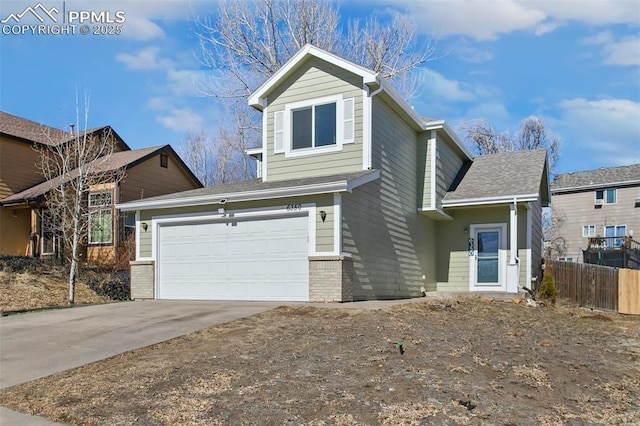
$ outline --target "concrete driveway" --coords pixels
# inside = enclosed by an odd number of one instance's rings
[[[155,301],[131,302],[82,307],[11,316],[0,318],[0,389],[19,384],[103,359],[128,351],[164,341],[214,325],[224,323],[270,310],[283,304],[276,302],[235,302]],[[0,425],[23,424],[52,424],[40,418],[25,416],[0,407]]]
[[[211,326],[253,315],[272,309],[283,304],[275,302],[235,302],[155,301],[131,302],[82,307],[3,317],[0,318],[0,388],[5,388],[113,356],[134,349],[160,342]]]

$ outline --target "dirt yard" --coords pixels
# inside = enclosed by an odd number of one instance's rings
[[[219,425],[223,424],[298,425],[433,425],[525,425],[640,424],[640,318],[567,307],[531,308],[508,302],[471,298],[440,301],[426,300],[377,311],[306,307],[282,307],[268,313],[207,329],[196,333],[2,391],[0,404],[27,413],[42,415],[56,421],[80,425]]]

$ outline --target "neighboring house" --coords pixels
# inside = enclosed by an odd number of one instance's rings
[[[616,266],[627,266],[619,263],[616,258],[622,259],[625,249],[632,248],[634,233],[640,232],[640,164],[592,170],[556,175],[551,186],[553,212],[560,220],[561,224],[554,232],[553,237],[562,239],[566,248],[559,258],[567,261],[584,262],[584,251],[593,252],[601,262],[592,261],[588,263],[601,263]],[[609,263],[602,256],[611,258]]]
[[[63,249],[59,235],[50,228],[47,212],[47,195],[57,184],[56,179],[45,181],[37,166],[39,154],[33,147],[67,142],[75,138],[72,134],[0,111],[0,255],[59,256]],[[91,188],[88,198],[90,213],[90,227],[86,255],[89,261],[104,263],[112,262],[126,237],[134,234],[135,216],[129,213],[120,214],[115,208],[115,203],[129,201],[184,190],[203,187],[199,181],[169,145],[132,150],[127,145],[109,126],[87,131],[91,133],[107,132],[117,140],[116,151],[103,166],[109,170],[126,169],[125,176],[119,184],[109,183]]]
[[[259,300],[338,301],[418,297],[425,291],[487,291],[516,292],[541,276],[541,208],[549,203],[546,152],[541,150],[473,158],[446,122],[420,118],[379,75],[308,44],[252,95],[248,102],[263,114],[263,146],[248,152],[258,160],[259,179],[183,192],[118,205],[123,211],[136,212],[137,261],[132,262],[132,298]]]

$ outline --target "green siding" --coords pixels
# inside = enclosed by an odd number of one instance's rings
[[[305,63],[300,69],[280,85],[276,91],[269,96],[269,104],[265,111],[266,116],[267,159],[267,180],[272,181],[322,175],[336,174],[362,170],[363,160],[363,96],[362,79],[342,69],[318,59],[314,58]],[[299,157],[286,158],[284,153],[274,154],[274,113],[283,110],[288,103],[314,99],[338,94],[342,94],[344,99],[354,98],[355,142],[343,145],[343,151]]]
[[[504,206],[457,209],[447,212],[455,218],[451,221],[438,222],[437,233],[437,290],[442,291],[469,291],[469,266],[468,243],[469,235],[464,233],[465,228],[469,231],[472,224],[495,223],[509,223],[509,205]],[[509,238],[507,234],[506,239],[508,244]]]
[[[430,142],[430,137],[431,131],[422,133],[417,136],[417,180],[418,184],[417,189],[417,196],[416,205],[425,209],[430,208],[431,188],[431,153],[432,145]]]
[[[295,203],[315,203],[317,208],[316,221],[316,252],[334,252],[333,232],[334,226],[333,203],[333,194],[326,194],[324,195],[256,201],[236,203],[229,203],[225,205],[225,209],[229,211],[263,207],[282,206]],[[141,211],[140,220],[148,223],[149,227],[146,232],[140,229],[140,257],[152,257],[152,236],[151,221],[152,217],[186,214],[189,213],[216,213],[220,205],[210,205]],[[321,210],[327,211],[327,217],[323,223],[318,212]]]
[[[381,178],[356,189],[352,193],[343,195],[343,251],[352,254],[354,271],[353,295],[355,300],[412,297],[419,296],[422,287],[435,287],[435,257],[433,240],[435,223],[426,217],[416,214],[417,176],[417,154],[416,133],[376,96],[373,100],[373,168],[381,170]]]
[[[463,160],[456,154],[449,143],[438,135],[436,154],[436,200],[437,208],[442,208],[442,200],[448,190],[455,179],[463,164]]]

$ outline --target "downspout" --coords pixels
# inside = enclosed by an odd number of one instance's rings
[[[510,220],[511,229],[510,236],[510,261],[509,265],[510,269],[514,269],[516,270],[507,274],[510,281],[515,281],[515,285],[510,285],[509,281],[507,284],[507,290],[513,292],[519,291],[520,267],[520,260],[518,256],[518,212],[517,197],[514,196]],[[515,277],[513,274],[515,271]]]
[[[367,136],[367,140],[364,145],[368,147],[368,151],[365,158],[366,160],[366,164],[364,168],[370,170],[372,167],[372,154],[373,150],[372,145],[373,140],[372,136],[373,122],[373,97],[380,93],[383,89],[382,82],[377,79],[379,84],[379,88],[373,91],[374,92],[369,92],[369,87],[365,84],[367,94],[368,98],[368,111],[366,111],[368,123],[364,123],[365,127],[369,126],[368,127]]]

